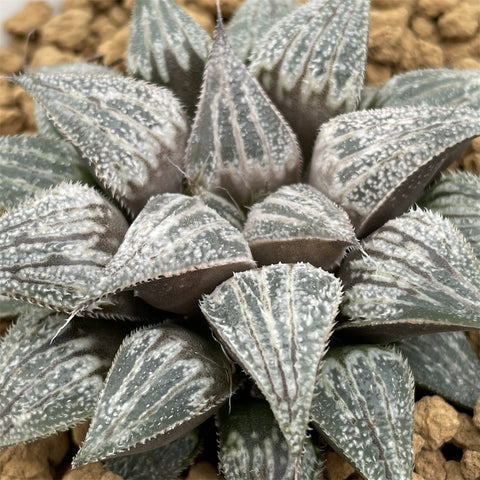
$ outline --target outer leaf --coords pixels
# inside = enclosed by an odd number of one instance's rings
[[[212,294],[205,296],[201,303],[201,308],[216,335],[231,354],[253,378],[268,401],[293,456],[300,456],[307,429],[315,380],[328,340],[341,296],[341,284],[333,275],[307,264],[297,264],[293,265],[277,264],[260,269],[239,273],[219,286]]]
[[[199,196],[206,205],[214,210],[241,232],[246,219],[245,215],[239,206],[234,205],[224,198],[207,190],[203,189],[199,192]]]
[[[220,22],[215,33],[213,46],[206,68],[201,97],[187,149],[186,158],[186,167],[187,175],[194,183],[225,196],[229,196],[242,205],[251,204],[253,199],[284,184],[299,181],[301,161],[299,150],[293,133],[256,81],[250,75],[240,60],[236,58],[227,40]]]
[[[246,63],[255,47],[260,40],[273,25],[297,7],[299,5],[293,0],[245,0],[230,19],[226,28],[226,32],[232,47],[239,59],[244,63]]]
[[[411,335],[440,331],[480,328],[480,264],[465,239],[450,222],[439,215],[428,211],[413,210],[386,224],[363,243],[363,259],[358,253],[347,258],[341,267],[340,275],[346,286],[345,301],[341,308],[343,313],[352,318],[339,328],[353,329],[356,335],[368,335],[370,340],[391,340]]]
[[[413,378],[407,363],[399,354],[391,350],[372,346],[356,346],[333,350],[326,357],[315,393],[312,415],[313,423],[334,449],[347,459],[364,478],[370,480],[411,480],[413,467],[412,460],[412,446],[414,391]]]
[[[469,109],[442,108],[422,106],[364,111],[343,115],[333,120],[324,126],[316,142],[309,179],[310,183],[344,208],[350,216],[358,236],[362,237],[376,229],[389,219],[402,213],[418,198],[437,172],[445,167],[460,155],[472,138],[480,133],[480,115]]]
[[[441,107],[449,106],[454,107],[469,107],[475,109],[480,109],[480,70],[465,70],[437,69],[428,69],[416,70],[394,76],[378,89],[375,95],[368,99],[362,104],[362,108],[399,107],[407,105],[429,105]]]
[[[126,339],[119,351],[109,374],[86,438],[73,464],[78,466],[126,452],[133,453],[150,450],[171,442],[201,423],[219,407],[232,391],[232,367],[218,345],[207,341],[180,327],[160,325],[138,331]]]
[[[347,248],[358,244],[351,223],[347,214],[324,195],[308,185],[304,184],[297,184],[283,187],[269,195],[264,201],[253,206],[248,216],[243,233],[249,244],[255,259],[264,265],[282,262],[292,263],[304,261],[325,269],[331,269],[339,264]]]
[[[0,448],[45,437],[67,429],[89,418],[92,414],[108,368],[126,330],[122,325],[112,328],[82,320],[73,322],[58,336],[52,341],[55,334],[64,324],[66,316],[59,314],[52,314],[48,311],[37,309],[26,313],[11,327],[0,344],[0,357],[2,361],[0,369]]]
[[[84,179],[83,165],[74,148],[63,140],[56,138],[55,139],[31,135],[27,136],[0,136],[0,179],[2,187],[0,199],[0,208],[9,209],[43,189],[67,180],[80,180]]]
[[[16,297],[61,311],[70,311],[83,299],[91,287],[102,276],[104,267],[118,247],[127,229],[127,223],[121,213],[92,188],[77,184],[61,184],[50,190],[41,192],[35,197],[10,212],[0,217],[0,293]]]
[[[211,43],[211,39],[198,23],[189,15],[173,0],[137,0],[134,6],[132,19],[130,23],[130,34],[127,57],[127,63],[129,72],[146,80],[162,84],[170,88],[182,101],[193,116],[202,80],[202,74]]]
[[[190,465],[197,454],[200,446],[198,431],[195,429],[162,447],[148,452],[120,457],[107,459],[105,463],[107,469],[127,480],[151,480],[159,477],[160,471],[162,480],[178,480],[181,472]]]
[[[454,171],[447,175],[443,176],[441,180],[425,194],[420,201],[421,205],[433,210],[439,213],[450,220],[458,229],[469,242],[477,258],[480,258],[480,176],[466,172],[458,171]]]
[[[426,389],[432,391],[461,406],[473,409],[480,395],[480,385],[478,381],[478,373],[480,369],[480,360],[471,347],[464,332],[450,332],[418,336],[399,343],[400,349],[407,359],[412,370],[416,383]]]
[[[262,400],[244,398],[234,399],[232,411],[228,411],[226,406],[222,407],[219,415],[220,463],[226,480],[265,480],[269,479],[282,480],[318,480],[323,468],[318,451],[309,437],[306,441],[301,461],[291,455],[286,442],[267,403]]]
[[[219,283],[231,276],[234,271],[249,269],[255,266],[248,245],[239,231],[217,213],[208,207],[197,197],[193,198],[178,194],[164,194],[152,198],[130,227],[118,251],[106,267],[102,280],[93,286],[89,294],[90,300],[80,307],[88,306],[91,301],[117,291],[135,288],[137,295],[155,307],[177,313],[187,313],[198,308],[198,301],[203,293],[211,292]]]
[[[366,0],[314,0],[306,3],[278,22],[256,46],[253,53],[250,71],[254,74],[297,133],[304,150],[310,152],[320,124],[340,113],[354,110],[358,103],[363,85],[363,80],[367,54],[368,23],[370,2]]]
[[[93,172],[103,186],[132,214],[138,213],[151,195],[158,193],[181,190],[182,176],[179,167],[183,157],[188,127],[186,118],[179,103],[168,90],[121,76],[86,74],[79,77],[75,74],[39,73],[17,77],[15,81],[28,91],[45,109],[55,124],[71,141],[87,160]]]
[[[19,315],[37,307],[34,307],[29,303],[25,301],[19,300],[2,295],[0,295],[0,319],[14,319]]]

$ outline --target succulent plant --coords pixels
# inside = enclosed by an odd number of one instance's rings
[[[480,362],[470,350],[462,330],[480,329],[480,178],[459,172],[436,178],[480,133],[480,71],[465,74],[445,69],[420,71],[396,77],[376,91],[363,87],[369,8],[368,0],[312,0],[299,7],[288,0],[246,0],[225,29],[220,14],[213,40],[172,0],[136,0],[127,60],[130,77],[88,63],[30,70],[11,78],[34,98],[40,135],[0,138],[1,208],[6,211],[0,218],[0,317],[15,319],[0,344],[0,447],[31,441],[92,419],[86,438],[73,461],[74,467],[99,460],[126,479],[176,478],[195,458],[206,435],[216,428],[219,441],[218,457],[225,479],[318,479],[323,467],[323,447],[327,442],[369,480],[411,479],[414,383],[472,409],[480,389],[456,359],[463,358],[476,375]]]

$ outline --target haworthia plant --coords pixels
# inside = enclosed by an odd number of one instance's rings
[[[58,310],[67,312],[75,307],[87,294],[92,284],[96,283],[102,275],[103,269],[118,247],[127,229],[127,222],[118,210],[93,188],[77,184],[61,184],[47,191],[42,190],[34,197],[0,218],[0,293],[19,298]]]
[[[456,171],[442,177],[442,179],[437,183],[421,198],[419,203],[423,206],[439,213],[450,220],[455,226],[469,242],[477,258],[480,258],[480,213],[479,209],[480,201],[480,177],[467,172]]]
[[[309,178],[309,182],[345,209],[350,216],[358,236],[366,236],[390,218],[402,213],[418,198],[437,172],[451,163],[467,146],[471,139],[480,133],[480,115],[469,109],[444,108],[423,106],[363,111],[343,115],[331,121],[323,127],[316,141]]]
[[[84,166],[74,148],[68,143],[57,138],[53,139],[33,135],[31,136],[10,136],[0,137],[0,179],[2,187],[0,195],[0,208],[9,209],[25,200],[41,190],[68,180],[79,181],[85,178]]]
[[[313,423],[335,449],[353,465],[363,478],[370,480],[410,480],[412,476],[413,396],[413,378],[407,363],[397,352],[373,346],[356,346],[332,350],[326,358],[316,387],[312,412]]]
[[[388,222],[362,244],[364,254],[352,254],[341,267],[340,275],[346,287],[345,297],[341,310],[348,318],[341,328],[352,329],[358,334],[368,332],[369,338],[389,340],[411,335],[437,331],[471,329],[480,329],[480,264],[466,240],[449,221],[432,212],[416,209]]]
[[[367,53],[366,46],[368,32],[369,0],[311,0],[295,10],[277,23],[257,44],[253,50],[250,69],[293,127],[300,139],[304,152],[310,152],[319,126],[334,115],[356,109],[361,93]]]
[[[480,131],[478,73],[428,70],[397,76],[380,89],[363,87],[368,31],[369,0],[312,0],[291,10],[290,0],[247,0],[224,32],[220,13],[214,41],[171,0],[136,0],[132,15],[127,63],[133,78],[89,63],[44,68],[11,78],[30,93],[43,112],[36,115],[42,137],[6,139],[4,145],[38,142],[37,154],[22,157],[7,177],[25,188],[26,201],[18,190],[0,219],[0,319],[18,320],[1,343],[0,351],[19,353],[14,363],[23,366],[6,380],[7,393],[0,390],[0,410],[12,401],[11,392],[36,390],[40,396],[28,398],[28,408],[12,418],[0,412],[0,424],[19,434],[8,442],[24,441],[76,423],[96,410],[85,442],[75,459],[75,466],[107,458],[107,467],[131,480],[149,480],[154,476],[173,477],[190,464],[198,449],[197,424],[208,456],[215,462],[215,428],[219,433],[219,470],[229,479],[293,480],[317,478],[322,468],[318,453],[327,441],[368,480],[410,480],[413,382],[405,360],[393,350],[357,344],[404,339],[400,348],[408,355],[419,384],[434,389],[423,380],[456,374],[450,359],[461,343],[442,336],[433,347],[421,346],[426,368],[409,336],[443,330],[479,328],[480,268],[477,255],[478,177],[458,175],[443,178],[420,201],[442,215],[410,208],[436,176]],[[74,148],[96,178],[82,178],[38,161],[40,154],[66,165]],[[62,397],[65,377],[95,379],[96,390],[66,389],[72,397]],[[100,378],[108,367],[104,347],[116,348],[124,337],[99,395]],[[92,347],[102,367],[95,371],[78,367]],[[454,400],[465,406],[474,405],[475,390],[461,387]],[[38,431],[46,411],[60,414]],[[45,364],[63,344],[70,352]],[[354,112],[361,97],[373,110]],[[24,328],[27,316],[40,319],[35,328]],[[447,354],[434,365],[441,344]],[[344,348],[328,353],[329,341]],[[3,178],[3,195],[9,192],[9,181]],[[61,312],[47,315],[42,305]],[[62,365],[74,365],[65,376]],[[41,395],[48,386],[54,397]],[[448,397],[453,387],[438,391]],[[345,299],[337,316],[343,289]]]
[[[480,106],[480,70],[427,69],[422,69],[395,75],[383,85],[367,100],[362,103],[362,108],[397,107],[407,105],[416,105],[423,104],[437,106],[467,107],[478,110]]]
[[[215,334],[233,357],[252,376],[269,403],[292,454],[298,457],[302,452],[312,400],[314,383],[320,366],[320,362],[326,349],[341,296],[341,283],[332,275],[309,264],[298,264],[293,265],[279,264],[257,270],[239,273],[219,286],[212,294],[205,296],[201,303],[201,308]]]
[[[52,342],[52,338],[65,322],[65,315],[52,313],[44,309],[33,309],[22,314],[20,318],[10,329],[0,343],[0,356],[2,360],[0,370],[0,448],[48,436],[76,425],[91,417],[103,385],[104,378],[111,364],[115,352],[128,330],[125,326],[116,327],[113,333],[107,322],[99,325],[85,320],[71,324]],[[42,405],[41,415],[38,409],[38,405]]]
[[[193,115],[201,83],[203,70],[207,57],[211,41],[207,33],[173,0],[139,0],[135,2],[128,46],[127,63],[130,73],[146,80],[153,81],[170,88],[184,103]]]
[[[267,402],[258,399],[250,400],[240,397],[233,400],[231,409],[224,405],[218,415],[220,451],[219,455],[222,466],[222,471],[226,480],[260,480],[264,479],[289,480],[296,478],[300,480],[318,480],[323,466],[319,449],[315,447],[311,439],[306,440],[301,460],[291,455],[288,446],[270,409]]]
[[[182,182],[181,163],[188,132],[187,120],[180,104],[169,90],[124,77],[109,75],[85,74],[80,77],[74,74],[47,73],[43,71],[17,77],[15,81],[29,92],[32,96],[46,111],[55,124],[74,145],[86,159],[92,171],[100,182],[129,213],[136,216],[150,196],[156,193],[180,191]]]
[[[227,197],[231,197],[242,205],[249,205],[258,197],[286,183],[294,183],[300,179],[301,157],[294,134],[263,91],[231,49],[221,23],[216,28],[212,49],[205,71],[205,77],[197,112],[186,152],[186,172],[193,185],[199,185]]]
[[[251,268],[255,266],[246,242],[238,230],[216,212],[205,205],[198,196],[194,198],[179,194],[164,194],[152,198],[132,224],[117,252],[106,266],[100,281],[91,287],[85,306],[108,294],[129,289],[135,289],[136,294],[155,307],[177,313],[188,313],[197,308],[197,304],[202,293],[211,291],[217,284],[231,276],[233,272]]]
[[[76,466],[128,452],[150,450],[175,440],[199,424],[214,412],[233,391],[235,383],[232,367],[218,345],[202,338],[183,328],[172,325],[160,325],[139,330],[126,338],[109,373],[89,430],[80,450],[73,462]]]
[[[268,196],[264,201],[254,205],[250,211],[243,232],[255,259],[263,265],[281,262],[292,263],[299,261],[306,261],[314,265],[328,270],[338,266],[347,248],[357,246],[358,242],[356,238],[350,221],[345,211],[339,208],[323,194],[308,185],[302,184],[297,184],[289,186],[285,186]]]
[[[480,386],[478,380],[478,373],[480,369],[480,360],[471,347],[464,332],[447,332],[417,336],[399,343],[399,348],[410,364],[416,383],[424,388],[466,408],[473,409],[477,400],[480,396]]]

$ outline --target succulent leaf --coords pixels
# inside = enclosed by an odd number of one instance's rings
[[[247,63],[254,48],[260,40],[275,23],[284,17],[293,10],[298,7],[298,3],[293,0],[245,0],[242,4],[230,19],[225,30],[233,50],[238,57],[243,63]]]
[[[82,163],[74,148],[63,140],[30,135],[31,136],[0,136],[0,179],[1,183],[0,208],[9,209],[42,190],[64,181],[73,180],[83,180],[85,177]]]
[[[322,193],[305,184],[296,184],[282,187],[261,202],[254,205],[250,211],[243,232],[244,236],[248,242],[254,258],[262,265],[266,265],[281,262],[288,263],[307,262],[317,267],[321,267],[327,270],[338,266],[347,248],[358,245],[351,223],[347,214]]]
[[[480,360],[469,344],[464,332],[445,332],[418,336],[399,343],[399,348],[407,359],[413,373],[416,384],[447,399],[452,402],[472,410],[480,396],[480,385],[478,381],[478,373],[480,369]]]
[[[423,206],[436,212],[449,219],[469,242],[476,257],[480,259],[480,176],[472,174],[468,172],[454,171],[442,177],[440,181],[436,184],[421,198],[419,203]]]
[[[158,477],[161,471],[161,480],[178,480],[181,472],[189,466],[193,461],[199,450],[200,442],[198,430],[194,429],[177,439],[165,445],[154,450],[142,453],[118,457],[110,458],[105,461],[106,468],[110,471],[123,478],[129,480],[151,480]]]
[[[126,338],[118,352],[108,376],[90,427],[84,442],[73,463],[77,466],[125,453],[133,453],[151,450],[173,441],[194,428],[215,412],[231,393],[234,385],[232,366],[215,342],[206,340],[187,330],[173,325],[158,325],[139,330]]]
[[[118,247],[127,229],[127,222],[118,210],[106,201],[104,197],[92,188],[83,185],[63,183],[51,189],[40,192],[33,198],[0,217],[0,293],[26,300],[61,311],[70,311],[83,299],[89,290],[102,276],[104,267]]]
[[[323,466],[317,449],[310,438],[306,439],[303,453],[300,463],[298,458],[291,455],[287,444],[269,407],[267,402],[257,399],[240,398],[233,397],[231,413],[225,406],[220,409],[218,416],[220,449],[219,455],[223,473],[226,480],[262,480],[266,479],[285,480],[317,480],[322,472]]]
[[[36,309],[25,313],[10,328],[0,344],[0,424],[0,448],[37,439],[65,430],[91,417],[97,400],[103,386],[104,378],[111,364],[116,349],[120,344],[126,329],[122,324],[114,329],[82,320],[71,322],[65,330],[52,341],[55,334],[65,323],[66,317],[61,314],[54,314],[44,309]]]
[[[231,276],[233,272],[255,267],[248,245],[238,230],[216,212],[205,205],[199,197],[190,197],[179,194],[163,194],[151,198],[142,211],[129,228],[120,247],[106,267],[101,280],[93,285],[86,301],[79,308],[87,307],[93,301],[118,291],[135,289],[136,294],[155,307],[175,313],[190,313],[198,309],[198,301],[203,293],[210,292],[221,282]]]
[[[182,101],[193,116],[202,80],[202,74],[211,44],[211,39],[202,27],[173,0],[136,0],[133,10],[127,56],[127,63],[130,73],[143,79],[164,85],[171,89]]]
[[[186,173],[192,183],[233,199],[241,205],[249,205],[258,197],[277,188],[283,184],[297,182],[300,178],[301,157],[294,134],[256,81],[248,72],[245,66],[234,54],[229,44],[220,22],[216,29],[212,49],[206,68],[200,101],[186,152]]]
[[[325,352],[341,296],[341,283],[333,275],[307,264],[278,264],[259,269],[238,273],[217,287],[212,294],[205,296],[201,302],[201,308],[215,334],[227,350],[252,377],[268,401],[293,456],[300,457],[306,434],[315,380],[321,360]]]
[[[374,95],[362,102],[361,108],[399,107],[409,105],[418,105],[422,104],[443,107],[469,107],[476,110],[480,110],[480,70],[459,70],[442,68],[417,70],[395,75],[379,88]]]
[[[410,480],[412,475],[412,448],[414,391],[413,378],[407,363],[400,354],[388,349],[372,346],[355,346],[331,350],[325,359],[315,392],[312,414],[313,424],[333,447],[367,480]]]
[[[310,152],[320,124],[337,114],[354,110],[358,103],[362,89],[367,53],[368,22],[370,2],[366,0],[311,0],[303,5],[275,24],[269,32],[256,46],[252,54],[250,71],[256,77],[298,135],[304,152]]]
[[[0,295],[0,319],[11,319],[15,318],[19,315],[28,311],[34,308],[30,303],[3,295]],[[42,308],[41,306],[37,308]]]
[[[183,177],[179,167],[182,161],[188,133],[187,120],[178,101],[167,89],[124,77],[107,74],[85,74],[79,77],[75,74],[44,73],[40,72],[16,77],[15,81],[25,89],[46,111],[57,127],[75,146],[85,158],[97,179],[130,214],[137,215],[150,196],[160,193],[180,191]]]
[[[480,114],[468,109],[445,108],[424,106],[371,110],[345,114],[324,125],[316,141],[308,182],[324,193],[347,211],[359,237],[363,237],[382,225],[387,220],[402,213],[418,198],[437,172],[448,165],[462,153],[472,138],[480,133]]]
[[[451,330],[480,329],[480,264],[467,241],[449,221],[432,212],[416,209],[388,222],[363,242],[363,254],[356,253],[348,256],[341,266],[340,275],[347,289],[341,311],[349,318],[338,329],[348,329],[356,335],[367,335],[370,341],[388,341],[417,334]]]
[[[245,215],[239,206],[235,205],[231,202],[222,197],[207,190],[201,189],[198,195],[207,206],[214,210],[236,228],[241,232],[246,219]]]

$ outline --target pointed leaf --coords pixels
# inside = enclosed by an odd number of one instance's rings
[[[367,480],[412,480],[412,454],[413,416],[414,392],[413,378],[407,363],[399,354],[391,350],[372,346],[356,346],[332,350],[325,359],[315,393],[312,415],[313,424],[333,447]]]
[[[362,108],[400,107],[407,105],[418,105],[422,104],[443,107],[449,106],[454,107],[469,107],[473,109],[480,109],[480,70],[458,70],[442,68],[428,69],[416,70],[400,74],[394,76],[378,89],[375,95],[363,102]]]
[[[363,111],[340,116],[324,126],[316,142],[309,179],[309,183],[324,193],[346,210],[350,216],[358,236],[363,237],[377,228],[389,219],[402,213],[418,198],[437,172],[444,168],[461,154],[473,137],[480,133],[480,114],[467,109],[444,108],[423,106]]]
[[[89,295],[90,299],[82,307],[88,306],[89,302],[118,291],[135,288],[136,294],[155,307],[177,313],[187,313],[198,308],[198,301],[203,293],[211,292],[219,283],[231,276],[233,272],[255,267],[248,245],[238,230],[213,210],[206,207],[199,197],[194,198],[179,194],[164,194],[152,198],[132,224],[116,254],[106,267],[102,280],[93,286]]]
[[[241,232],[246,219],[245,215],[239,206],[235,205],[224,198],[205,189],[202,189],[198,195],[207,206],[214,210],[236,228]]]
[[[39,72],[18,77],[14,80],[29,92],[36,101],[42,105],[56,125],[70,140],[86,159],[99,182],[133,215],[139,212],[151,195],[158,193],[180,191],[183,177],[178,166],[182,163],[187,136],[188,125],[180,104],[168,90],[139,81],[120,76],[93,74],[84,74],[80,78],[75,74],[64,74]]]
[[[252,200],[286,183],[299,181],[301,160],[295,136],[256,81],[250,75],[240,60],[235,57],[220,23],[216,29],[212,50],[206,68],[200,101],[188,145],[186,156],[186,170],[188,178],[194,183],[225,196],[229,196],[242,205],[251,204]]]
[[[368,23],[370,2],[366,0],[311,0],[294,11],[276,24],[256,46],[252,55],[251,72],[257,78],[298,135],[304,151],[311,151],[318,128],[321,123],[340,113],[354,110],[358,103],[363,85],[363,80],[367,54]]]
[[[78,155],[73,147],[63,140],[31,135],[26,136],[0,136],[0,179],[2,187],[0,198],[0,208],[9,209],[40,191],[63,181],[74,180],[80,180],[84,179],[83,165]]]
[[[0,294],[0,319],[14,319],[19,315],[28,311],[34,308],[36,308],[26,301],[20,300],[6,296]],[[41,306],[37,308],[42,308]]]
[[[70,323],[63,332],[52,341],[52,339],[65,322],[65,315],[54,314],[44,309],[36,309],[26,313],[10,328],[0,344],[0,424],[0,448],[33,440],[66,430],[91,416],[103,385],[104,378],[111,363],[115,352],[127,330],[122,324],[114,328],[78,319]]]
[[[118,247],[127,229],[126,221],[119,211],[105,200],[105,198],[92,188],[77,184],[61,184],[47,191],[42,191],[32,199],[0,217],[0,293],[16,297],[61,311],[70,311],[83,299],[88,291],[102,276],[104,267]]]
[[[389,341],[411,335],[450,330],[480,329],[480,264],[465,239],[448,220],[435,213],[418,209],[410,211],[402,216],[387,223],[363,243],[363,254],[352,254],[342,263],[340,275],[346,287],[345,299],[341,308],[343,313],[351,318],[339,327],[349,329],[357,335],[367,335],[370,341]]]
[[[224,346],[254,380],[268,401],[293,456],[300,456],[305,438],[311,405],[314,385],[320,362],[325,351],[341,296],[341,284],[333,275],[307,264],[279,264],[240,273],[218,286],[212,294],[205,296],[201,303],[201,308],[216,335]]]
[[[176,326],[159,325],[137,331],[125,340],[109,373],[88,433],[82,446],[73,463],[78,466],[127,452],[132,453],[150,450],[166,444],[178,438],[202,422],[215,411],[232,392],[232,367],[218,345],[211,341],[207,341],[187,330]]]
[[[298,7],[298,3],[293,0],[245,0],[230,19],[226,28],[226,32],[231,45],[238,58],[244,63],[248,61],[251,54],[257,44],[260,40],[275,23],[284,17],[293,10]]]
[[[127,63],[130,73],[143,79],[164,85],[173,91],[187,108],[193,117],[202,80],[202,74],[211,44],[211,39],[204,29],[173,0],[137,0],[133,8],[127,57]]]
[[[260,264],[264,265],[282,262],[288,263],[305,262],[328,270],[338,266],[347,248],[358,244],[348,215],[320,192],[305,184],[297,184],[283,187],[268,196],[264,201],[253,206],[248,216],[243,233],[252,251],[254,257]]]
[[[255,399],[234,397],[231,413],[225,405],[218,414],[220,448],[219,453],[221,467],[226,480],[262,480],[266,479],[285,480],[318,480],[323,468],[318,451],[309,437],[306,441],[301,461],[290,454],[287,444],[266,401]]]
[[[447,399],[451,402],[467,408],[473,409],[480,395],[480,385],[478,381],[478,373],[480,369],[480,360],[469,344],[464,332],[448,332],[417,336],[401,342],[398,347],[407,359],[412,370],[416,384]]]
[[[200,447],[198,430],[195,429],[168,444],[151,451],[127,456],[110,458],[105,461],[106,469],[127,480],[151,480],[157,478],[161,471],[161,480],[177,480],[184,469],[190,466],[198,452]]]
[[[472,174],[468,172],[454,171],[446,175],[423,196],[420,202],[421,205],[439,213],[450,220],[460,232],[469,242],[475,255],[480,259],[480,176]]]

